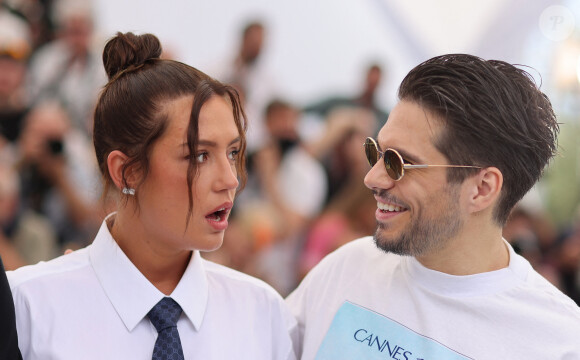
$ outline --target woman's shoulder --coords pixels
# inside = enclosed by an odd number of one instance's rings
[[[24,266],[13,271],[6,272],[12,292],[17,292],[22,287],[36,287],[43,283],[50,283],[54,281],[70,281],[69,276],[73,276],[80,270],[90,266],[87,248],[78,250],[66,255],[61,256],[49,261],[43,261],[33,265]]]

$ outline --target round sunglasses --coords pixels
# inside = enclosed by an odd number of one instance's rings
[[[388,175],[394,180],[397,181],[403,177],[406,169],[418,169],[432,167],[465,168],[475,168],[482,169],[478,166],[458,165],[427,165],[423,164],[419,165],[406,164],[400,154],[395,149],[388,148],[383,152],[379,150],[377,142],[372,137],[367,137],[364,143],[364,148],[367,159],[372,168],[382,157],[384,161],[384,165]]]

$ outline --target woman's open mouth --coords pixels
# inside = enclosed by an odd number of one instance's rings
[[[226,229],[228,225],[227,219],[233,205],[230,201],[221,205],[205,216],[205,217],[208,222],[215,230],[222,231]]]
[[[215,221],[218,222],[226,218],[229,212],[229,209],[223,208],[220,209],[206,216],[207,219],[211,221]]]

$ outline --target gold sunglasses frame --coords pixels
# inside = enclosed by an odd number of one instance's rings
[[[392,148],[388,148],[383,151],[379,150],[378,144],[374,138],[368,136],[363,144],[363,148],[365,149],[365,155],[370,166],[372,167],[377,163],[372,164],[366,150],[369,141],[373,144],[378,156],[377,161],[378,163],[382,157],[384,165],[386,172],[392,180],[397,181],[403,178],[406,169],[419,169],[432,167],[455,168],[475,168],[479,169],[483,168],[479,166],[465,165],[441,165],[413,164],[406,164],[398,151]],[[390,151],[396,155],[401,165],[401,173],[399,177],[395,179],[389,173],[389,169],[386,162],[385,157],[385,153]],[[392,166],[390,169],[393,170]]]

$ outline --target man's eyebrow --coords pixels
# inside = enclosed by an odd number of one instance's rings
[[[404,150],[392,148],[392,149],[397,151],[405,161],[408,161],[415,164],[424,164],[424,161],[420,159],[420,158],[409,153]],[[380,151],[384,152],[385,151],[383,147],[382,148],[378,142],[377,143]]]
[[[403,158],[405,160],[415,164],[424,164],[424,161],[417,157],[409,153],[404,150],[396,149],[400,154]]]

